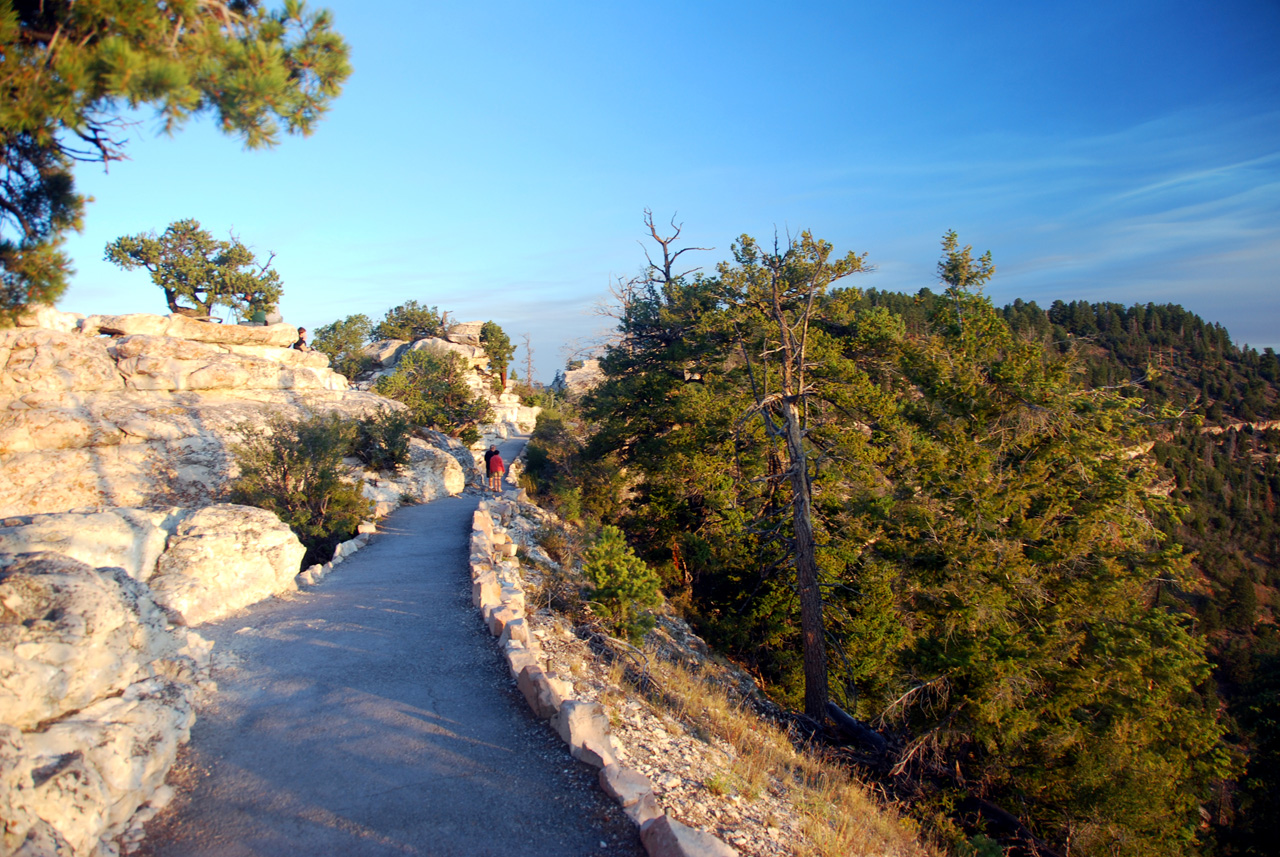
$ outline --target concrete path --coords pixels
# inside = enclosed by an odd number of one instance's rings
[[[175,772],[181,789],[171,807],[151,822],[140,853],[168,857],[294,857],[298,855],[455,855],[500,857],[645,854],[631,822],[597,789],[595,770],[572,759],[556,735],[530,716],[494,643],[471,606],[468,549],[471,517],[480,497],[470,489],[463,496],[400,509],[383,522],[380,534],[311,591],[265,602],[228,620],[199,628],[234,665],[214,671],[220,689],[199,713],[190,744]],[[509,462],[520,449],[520,442],[508,442],[501,451]]]

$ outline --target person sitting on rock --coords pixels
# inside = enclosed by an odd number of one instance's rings
[[[497,493],[501,493],[501,481],[505,468],[503,460],[499,452],[494,448],[492,456],[487,456],[487,469],[489,484],[489,489]]]
[[[306,340],[306,331],[305,327],[298,327],[298,338],[291,347],[296,350],[303,351],[307,351],[311,350]]]

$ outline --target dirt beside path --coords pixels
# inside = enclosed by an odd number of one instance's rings
[[[293,857],[297,855],[436,855],[558,857],[645,854],[632,824],[596,786],[596,771],[572,759],[553,733],[529,714],[494,643],[471,606],[467,554],[471,518],[480,496],[470,489],[461,496],[401,509],[387,519],[368,547],[349,558],[317,588],[262,604],[199,631],[216,641],[214,677],[220,689],[204,702],[175,778],[180,794],[148,827],[148,837],[136,854],[158,857]],[[518,453],[521,442],[503,444],[503,459]]]

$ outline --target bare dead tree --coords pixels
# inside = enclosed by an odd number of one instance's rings
[[[664,236],[659,234],[651,210],[647,208],[644,211],[644,224],[648,229],[653,240],[662,248],[662,260],[661,265],[655,262],[644,244],[640,242],[646,258],[647,266],[643,275],[643,282],[656,285],[664,285],[699,271],[701,267],[696,267],[677,274],[671,273],[679,257],[689,251],[709,251],[715,248],[686,247],[673,251],[673,246],[678,239],[683,229],[683,224],[676,224],[674,213],[670,222],[671,234]]]
[[[525,352],[525,381],[532,389],[534,381],[534,371],[533,350],[531,346],[531,336],[528,332],[521,335]]]

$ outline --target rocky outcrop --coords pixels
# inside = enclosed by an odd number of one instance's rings
[[[478,427],[483,437],[481,446],[519,434],[532,433],[540,408],[523,405],[519,397],[511,392],[510,381],[501,392],[494,393],[496,378],[489,370],[489,359],[481,344],[480,333],[483,321],[455,323],[442,338],[432,337],[409,342],[401,340],[382,340],[366,346],[362,352],[371,360],[372,369],[368,374],[360,376],[359,387],[368,389],[382,375],[392,371],[403,356],[410,351],[429,350],[439,353],[456,353],[469,369],[464,378],[472,394],[489,402],[494,413],[493,422]]]
[[[595,388],[604,381],[604,374],[596,358],[584,360],[580,367],[566,371],[563,376],[564,391],[572,398],[576,398]]]
[[[106,334],[115,336],[146,335],[225,345],[257,345],[287,347],[298,339],[298,328],[282,323],[263,326],[212,323],[177,314],[163,316],[148,314],[129,314],[125,315],[92,315],[85,317],[79,326],[80,332],[87,336]]]
[[[355,418],[399,404],[349,388],[321,354],[285,348],[297,335],[289,325],[245,327],[150,315],[74,317],[42,307],[0,336],[0,699],[0,854],[114,854],[113,841],[163,805],[170,793],[162,782],[192,724],[194,690],[207,679],[209,644],[187,629],[295,587],[304,548],[286,525],[268,511],[218,503],[235,471],[233,449],[243,426],[260,423],[269,411],[293,418],[324,411]],[[426,498],[462,490],[459,459],[421,442],[395,493]]]
[[[156,509],[117,508],[95,513],[63,513],[13,517],[0,521],[0,554],[14,555],[42,551],[58,553],[97,567],[119,568],[137,581],[146,582],[155,571],[156,564],[177,524],[189,514],[189,510],[173,507]]]
[[[483,344],[481,338],[484,322],[478,321],[460,322],[450,325],[445,337],[452,342],[481,348]]]
[[[294,589],[304,550],[294,533],[273,514],[262,509],[232,504],[217,504],[197,509],[165,508],[156,510],[117,508],[98,513],[71,513],[28,516],[6,519],[0,529],[0,570],[12,563],[15,556],[39,552],[62,556],[114,574],[118,572],[147,587],[147,594],[167,615],[166,622],[193,626],[218,619],[262,599]],[[110,646],[112,641],[90,641],[91,647]]]
[[[457,494],[464,490],[471,476],[461,465],[457,456],[450,451],[434,446],[419,438],[411,438],[408,464],[395,472],[366,472],[362,474],[364,481],[363,495],[375,502],[375,516],[383,516],[406,500],[422,503]]]
[[[194,719],[193,702],[198,682],[207,682],[210,644],[194,633],[172,628],[145,586],[119,568],[97,568],[53,552],[8,556],[0,573],[0,695],[0,817],[3,853],[96,855],[111,853],[110,841],[143,816],[165,802],[169,793],[162,783]]]
[[[156,601],[176,624],[195,625],[225,617],[234,611],[296,587],[294,580],[306,551],[293,532],[270,511],[225,503],[197,510],[178,523],[149,583]]]
[[[349,390],[346,379],[329,369],[325,355],[279,347],[293,328],[286,324],[261,327],[210,324],[179,316],[90,316],[80,322],[84,333],[48,328],[20,327],[0,332],[0,517],[45,512],[92,511],[110,507],[199,506],[215,502],[235,470],[230,447],[238,440],[237,426],[259,422],[268,409],[293,418],[316,412],[336,412],[356,418],[396,404],[370,393]],[[66,327],[64,315],[48,311],[35,317]],[[88,332],[113,332],[116,336],[89,336]]]

